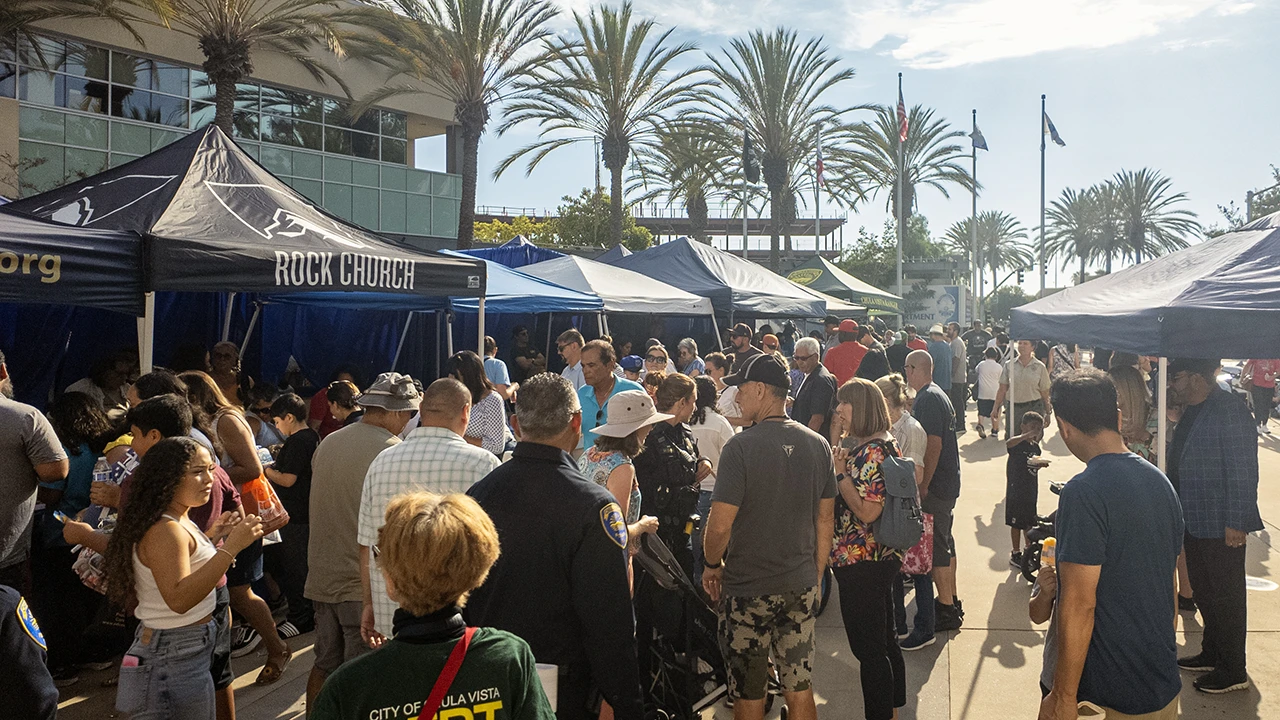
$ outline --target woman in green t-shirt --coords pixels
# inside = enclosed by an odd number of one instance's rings
[[[388,506],[373,553],[386,581],[387,594],[400,605],[393,618],[393,637],[377,651],[349,661],[328,677],[308,716],[314,720],[337,720],[349,718],[431,718],[423,705],[440,678],[452,653],[468,631],[460,611],[469,593],[482,583],[499,554],[498,536],[491,520],[475,501],[462,494],[442,496],[424,491],[396,496]],[[480,627],[471,635],[462,663],[437,708],[440,713],[457,708],[456,716],[487,720],[555,720],[554,712],[540,682],[532,653],[525,641],[507,632]]]

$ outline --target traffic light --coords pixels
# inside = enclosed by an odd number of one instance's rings
[[[1022,267],[1017,270],[1017,282],[1020,284],[1024,282],[1025,276],[1025,271]]]

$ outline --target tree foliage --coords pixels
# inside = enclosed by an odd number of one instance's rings
[[[478,241],[493,243],[505,243],[521,235],[536,245],[549,246],[556,244],[554,220],[537,221],[522,215],[512,219],[510,223],[499,220],[474,223],[474,238]]]
[[[986,297],[986,307],[988,320],[1007,327],[1011,317],[1012,309],[1029,303],[1033,298],[1025,293],[1019,285],[1011,285],[1000,288]]]

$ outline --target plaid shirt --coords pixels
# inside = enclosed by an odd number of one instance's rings
[[[460,436],[448,429],[436,427],[419,427],[403,442],[380,453],[371,464],[365,477],[360,505],[358,539],[360,545],[370,547],[376,544],[388,504],[396,496],[410,491],[423,490],[441,494],[464,493],[475,483],[497,468],[500,462],[492,453],[468,443]],[[377,630],[389,638],[392,634],[392,619],[397,606],[387,595],[384,581],[380,572],[370,567],[370,577]]]
[[[1257,503],[1257,491],[1259,475],[1256,427],[1251,414],[1243,402],[1232,394],[1216,389],[1210,395],[1196,418],[1188,436],[1179,461],[1179,488],[1187,532],[1198,539],[1223,538],[1227,527],[1246,532],[1263,530]]]

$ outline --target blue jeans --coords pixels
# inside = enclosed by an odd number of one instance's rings
[[[133,720],[212,720],[215,716],[214,684],[210,672],[217,631],[216,623],[211,620],[205,624],[168,630],[157,630],[139,626],[133,643],[125,657],[125,662],[137,661],[137,666],[121,666],[117,692],[116,709],[129,714]]]
[[[901,631],[907,628],[905,600],[905,579],[911,580],[915,588],[915,600],[917,607],[913,630],[914,634],[930,637],[935,634],[935,614],[933,584],[930,575],[899,575],[893,585],[895,609],[895,623],[897,630]]]
[[[712,491],[706,490],[700,490],[697,506],[697,512],[701,518],[694,530],[691,538],[694,561],[694,576],[693,580],[695,587],[701,587],[701,578],[704,566],[703,539],[703,534],[712,502]]]

